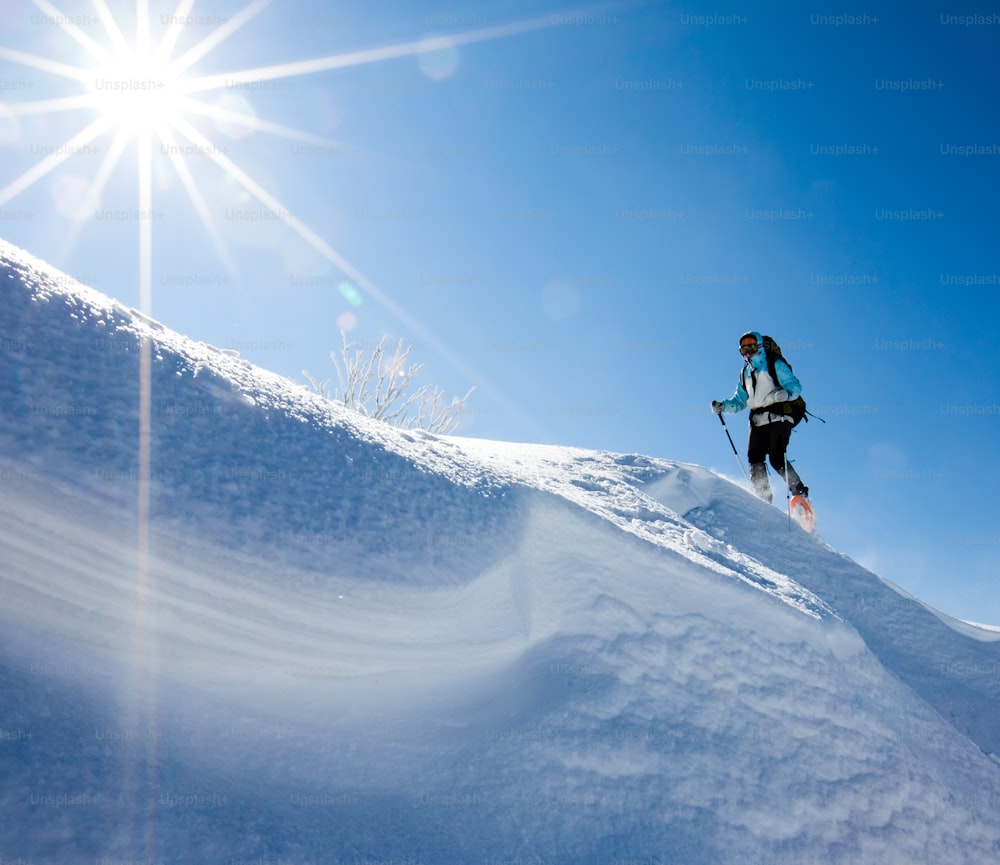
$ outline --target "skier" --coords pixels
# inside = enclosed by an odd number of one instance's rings
[[[740,383],[731,399],[712,402],[712,409],[717,415],[724,412],[737,413],[750,406],[750,429],[747,455],[750,469],[750,479],[756,495],[768,503],[773,501],[765,460],[769,458],[773,468],[780,476],[785,477],[792,496],[808,497],[808,489],[785,456],[793,425],[793,419],[784,405],[801,394],[801,385],[788,364],[780,355],[772,358],[775,377],[771,375],[762,335],[754,330],[740,337],[740,352],[745,360]]]

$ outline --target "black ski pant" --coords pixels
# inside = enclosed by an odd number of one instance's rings
[[[776,421],[755,427],[751,422],[747,454],[752,484],[757,495],[768,501],[772,500],[765,461],[769,459],[772,467],[783,478],[787,477],[788,487],[793,494],[800,494],[804,488],[800,478],[785,456],[792,430],[792,423],[785,421]]]

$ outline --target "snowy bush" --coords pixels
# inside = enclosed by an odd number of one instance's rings
[[[389,353],[384,335],[370,353],[349,340],[345,331],[341,331],[342,346],[341,353],[331,352],[330,356],[336,369],[339,386],[333,393],[329,392],[330,380],[320,382],[306,370],[302,372],[319,395],[341,402],[348,407],[401,428],[418,429],[444,434],[455,431],[459,423],[459,417],[474,387],[462,397],[455,397],[445,404],[443,391],[429,384],[414,388],[414,380],[424,365],[410,362],[411,347],[400,337],[393,352]]]

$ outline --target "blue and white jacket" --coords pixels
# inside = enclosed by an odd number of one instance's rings
[[[722,401],[723,411],[736,414],[749,406],[751,410],[750,421],[752,425],[759,426],[776,421],[792,422],[792,418],[780,411],[775,413],[760,410],[772,405],[796,399],[801,393],[801,385],[789,366],[781,359],[775,359],[775,371],[778,381],[773,380],[769,372],[761,334],[753,332],[760,347],[757,353],[747,358],[741,374],[741,380],[732,398]]]

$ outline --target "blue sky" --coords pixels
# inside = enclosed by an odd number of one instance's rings
[[[87,195],[113,154],[113,131],[70,149],[65,143],[107,109],[32,110],[41,101],[95,93],[98,71],[90,44],[112,45],[94,4],[59,0],[54,5],[23,3],[0,13],[0,235],[131,306],[145,305],[168,326],[303,382],[302,369],[326,378],[343,323],[362,344],[404,336],[425,366],[421,379],[458,395],[475,386],[461,435],[654,454],[740,474],[708,402],[732,394],[739,370],[738,336],[748,328],[769,332],[783,345],[813,410],[826,419],[797,429],[789,455],[812,490],[824,539],[912,593],[953,615],[1000,624],[995,491],[1000,481],[1000,399],[993,323],[1000,308],[997,195],[1000,185],[997,54],[1000,20],[981,3],[952,14],[930,5],[872,3],[850,11],[748,2],[722,8],[642,2],[588,7],[559,2],[346,2],[319,9],[309,2],[149,4],[153,44],[175,22],[176,58],[247,17],[184,72],[188,80],[215,74],[214,88],[191,94],[217,116],[181,114],[204,138],[153,139],[150,214],[139,208],[136,142],[130,141],[95,198]],[[261,80],[235,72],[414,43],[441,35],[457,37],[443,50],[385,50],[386,59]],[[140,295],[139,234],[151,226],[150,296]],[[107,2],[128,42],[135,31],[135,3]],[[194,206],[171,156],[187,167],[211,231]],[[727,418],[743,456],[746,418]],[[78,80],[32,57],[89,70]]]

